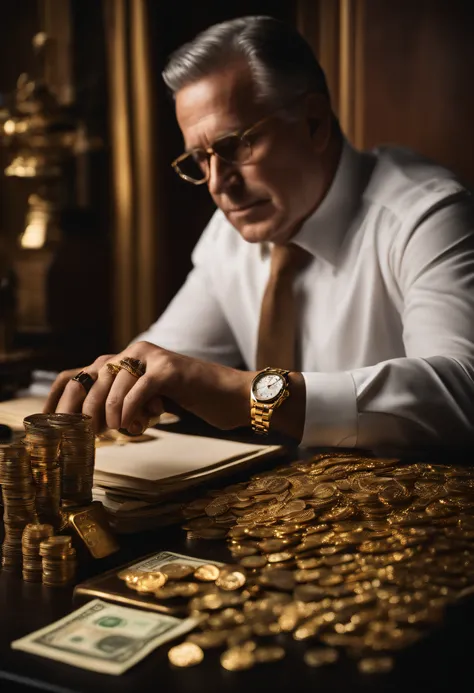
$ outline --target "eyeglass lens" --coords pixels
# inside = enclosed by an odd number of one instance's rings
[[[223,160],[229,163],[239,164],[244,163],[250,158],[251,154],[250,144],[243,139],[238,135],[230,135],[215,142],[212,147],[213,151]],[[204,180],[207,176],[207,168],[209,164],[209,155],[203,150],[196,150],[178,163],[179,172],[196,182]]]

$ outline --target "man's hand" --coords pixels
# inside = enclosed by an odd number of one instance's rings
[[[66,370],[59,373],[52,385],[43,409],[43,413],[51,413],[55,412],[65,389],[71,379],[83,370],[87,371],[96,381],[99,368],[109,359],[113,358],[113,355],[99,357],[91,366]],[[73,386],[78,388],[78,392],[84,391],[82,386],[78,383],[73,382]],[[74,411],[81,411],[79,409]]]
[[[249,400],[250,386],[255,373],[242,371],[188,357],[171,352],[146,342],[138,342],[116,355],[101,356],[83,370],[96,381],[87,395],[81,384],[70,379],[80,370],[65,371],[58,376],[46,403],[45,411],[72,412],[82,412],[92,417],[94,430],[98,432],[105,427],[114,429],[125,428],[131,433],[139,433],[147,426],[150,418],[163,412],[162,397],[167,397],[188,411],[221,429],[231,429],[249,424]],[[107,367],[108,362],[117,364],[125,357],[137,358],[145,365],[145,374],[137,379],[123,368],[115,377]]]
[[[214,426],[226,430],[250,425],[250,387],[256,372],[239,370],[185,356],[166,350],[147,342],[136,342],[119,354],[101,356],[84,369],[95,381],[88,394],[80,383],[71,379],[79,370],[65,371],[58,376],[53,386],[45,407],[45,411],[80,412],[91,416],[94,430],[98,433],[105,428],[118,429],[123,428],[134,434],[140,433],[148,426],[150,418],[164,412],[162,400],[165,397]],[[290,383],[290,398],[274,412],[270,429],[300,442],[303,433],[306,397],[304,380],[302,374],[292,372],[289,377]],[[123,368],[115,376],[106,365],[112,363],[117,364],[126,357],[142,361],[146,372],[138,379]]]

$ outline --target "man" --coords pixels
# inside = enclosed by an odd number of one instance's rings
[[[193,253],[194,267],[184,286],[158,321],[119,355],[100,357],[73,381],[71,370],[58,376],[45,409],[90,413],[97,429],[104,425],[140,433],[150,416],[162,411],[161,397],[167,397],[221,429],[252,425],[257,433],[279,432],[310,446],[335,446],[369,448],[469,445],[474,438],[474,246],[472,198],[451,173],[404,150],[386,148],[370,153],[357,152],[344,138],[331,108],[324,76],[309,47],[294,30],[268,17],[244,17],[212,27],[173,54],[163,75],[175,98],[176,114],[187,151],[172,164],[185,181],[206,184],[218,208]],[[266,366],[274,369],[268,374],[260,372]]]

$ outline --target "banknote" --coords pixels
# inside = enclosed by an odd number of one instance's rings
[[[148,572],[158,571],[164,565],[168,563],[177,563],[199,567],[201,565],[209,564],[209,559],[196,558],[169,551],[161,551],[135,564],[128,566],[128,571],[132,570]],[[224,565],[221,563],[213,560],[212,563],[215,565]]]
[[[136,664],[157,647],[193,629],[198,621],[192,618],[180,619],[166,615],[110,604],[99,599],[95,599],[62,619],[11,643],[11,648],[42,656],[93,671],[117,675],[121,674]]]

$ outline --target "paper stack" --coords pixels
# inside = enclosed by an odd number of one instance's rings
[[[101,501],[109,514],[112,524],[118,532],[132,532],[167,524],[178,519],[181,505],[189,500],[193,489],[197,486],[227,475],[256,461],[282,452],[282,446],[257,445],[218,439],[173,433],[149,428],[146,433],[151,439],[140,443],[115,444],[97,448],[94,479],[94,498]]]
[[[95,500],[101,501],[107,511],[111,524],[120,532],[133,532],[179,521],[181,505],[193,499],[196,487],[227,475],[264,458],[282,453],[283,447],[258,444],[250,444],[213,438],[181,434],[149,428],[142,437],[131,439],[112,431],[97,439],[93,495]],[[24,433],[23,419],[30,414],[41,411],[44,405],[45,397],[20,397],[0,404],[0,423],[5,423],[13,428],[17,436]],[[165,423],[170,415],[166,413],[161,423]]]

